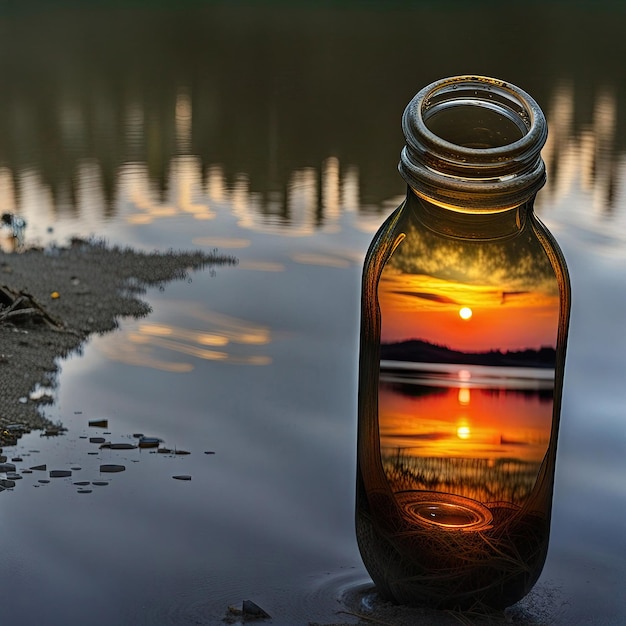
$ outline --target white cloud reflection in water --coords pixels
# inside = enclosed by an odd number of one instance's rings
[[[270,356],[260,353],[252,348],[252,353],[241,353],[239,346],[252,347],[267,346],[272,340],[269,329],[240,319],[202,309],[197,303],[177,302],[187,319],[195,320],[191,323],[200,324],[204,327],[200,330],[159,322],[139,321],[126,323],[106,341],[98,344],[98,349],[109,359],[127,364],[178,373],[191,372],[194,368],[194,360],[197,359],[243,365],[270,365],[272,361]],[[182,356],[193,357],[193,360],[179,360]]]

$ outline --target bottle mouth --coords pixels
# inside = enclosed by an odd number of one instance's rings
[[[547,136],[547,125],[540,107],[527,93],[515,86],[500,80],[479,76],[458,76],[438,81],[424,88],[411,101],[403,114],[403,128],[406,140],[399,166],[400,173],[415,192],[439,204],[465,211],[498,211],[519,205],[534,195],[545,184],[545,166],[539,154]]]

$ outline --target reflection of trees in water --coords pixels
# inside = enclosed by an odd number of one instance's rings
[[[458,395],[458,388],[454,387],[414,384],[410,382],[404,383],[400,381],[386,381],[381,378],[380,389],[390,391],[406,397],[417,398],[430,397],[436,395],[444,396],[453,393]],[[479,395],[486,395],[495,398],[502,398],[505,402],[507,397],[522,398],[530,402],[537,400],[542,403],[552,403],[554,398],[553,388],[540,388],[536,389],[518,388],[488,388],[476,387],[472,389],[472,394]]]
[[[439,395],[444,396],[450,393],[450,388],[441,386],[423,385],[398,382],[387,382],[381,379],[380,388],[383,390],[387,390],[405,396],[413,398],[428,397],[435,395]]]
[[[537,400],[542,403],[551,403],[554,399],[554,392],[553,388],[545,389],[510,389],[488,388],[486,389],[480,389],[472,392],[482,393],[496,398],[509,396],[521,397],[528,401],[533,401]]]
[[[507,502],[521,505],[531,493],[537,479],[540,463],[523,461],[518,459],[499,459],[495,460],[471,458],[416,457],[399,448],[394,452],[383,452],[382,457],[384,470],[392,491],[425,490],[456,494],[485,503],[494,502]]]
[[[212,163],[222,165],[229,185],[243,172],[263,197],[256,211],[276,212],[271,196],[281,198],[279,208],[287,218],[286,191],[293,170],[318,167],[330,155],[358,169],[361,205],[371,207],[404,191],[394,166],[403,142],[399,122],[403,108],[419,87],[450,72],[459,58],[489,74],[506,78],[529,90],[546,109],[554,141],[547,165],[557,173],[548,188],[558,192],[559,169],[564,173],[573,142],[591,158],[585,166],[594,186],[602,186],[607,200],[616,197],[615,153],[625,150],[626,136],[622,113],[626,84],[614,82],[621,74],[626,42],[615,14],[546,5],[530,30],[516,28],[527,21],[526,8],[512,5],[495,12],[407,5],[389,10],[368,7],[334,10],[325,6],[230,7],[222,3],[192,4],[183,8],[158,10],[105,8],[21,12],[19,5],[0,8],[0,163],[14,174],[18,206],[20,199],[19,173],[33,169],[64,210],[79,202],[77,178],[81,163],[96,161],[99,166],[101,191],[105,206],[114,206],[118,167],[129,161],[145,163],[156,193],[167,189],[171,159],[182,152],[198,155],[205,173]],[[191,114],[188,143],[179,141],[176,117],[180,94],[188,96]],[[440,47],[440,28],[421,28],[415,38],[415,25],[446,23],[446,47]],[[427,71],[417,64],[408,76],[405,59],[427,55]],[[468,48],[466,33],[471,31],[478,42],[494,42],[498,53],[488,44]],[[575,77],[570,90],[560,89],[558,79]],[[561,101],[572,110],[564,119]],[[562,93],[554,107],[551,101],[555,93]]]

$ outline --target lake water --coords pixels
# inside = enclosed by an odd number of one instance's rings
[[[550,136],[544,152],[549,179],[537,202],[537,212],[561,243],[572,275],[573,303],[549,555],[542,575],[527,604],[534,623],[616,625],[626,623],[626,527],[626,447],[624,371],[626,364],[626,110],[622,63],[626,55],[622,7],[608,2],[514,6],[475,2],[467,9],[455,3],[237,4],[213,2],[95,3],[90,9],[60,2],[53,8],[29,1],[0,7],[0,210],[18,213],[27,221],[26,242],[46,244],[91,235],[144,250],[213,249],[238,257],[239,265],[203,272],[146,294],[154,312],[144,320],[124,320],[116,332],[90,339],[81,353],[62,362],[54,402],[45,413],[69,428],[64,437],[44,438],[33,432],[4,454],[23,457],[20,467],[77,468],[71,478],[49,479],[36,469],[0,496],[1,621],[29,624],[220,624],[229,606],[249,597],[273,616],[272,624],[356,622],[338,599],[368,581],[353,536],[360,271],[372,234],[403,197],[405,185],[395,169],[403,142],[399,118],[416,90],[439,77],[471,71],[507,79],[532,93],[547,114]],[[161,438],[168,447],[190,455],[99,449],[90,436],[130,443],[137,432]],[[124,473],[101,473],[101,464],[124,463]],[[104,482],[81,494],[74,481]],[[88,427],[88,421],[107,418],[107,428]]]

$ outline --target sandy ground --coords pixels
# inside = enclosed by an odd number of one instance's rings
[[[237,262],[235,258],[197,252],[142,253],[128,249],[110,248],[102,243],[76,240],[66,248],[33,249],[17,253],[0,253],[0,313],[0,444],[9,443],[15,430],[6,426],[22,425],[30,429],[51,427],[41,416],[39,409],[46,396],[38,397],[40,388],[53,388],[57,383],[57,360],[81,349],[83,342],[93,333],[106,333],[116,328],[118,319],[122,317],[141,317],[150,312],[150,306],[140,299],[147,286],[158,286],[172,280],[185,278],[190,271],[212,265]],[[15,297],[23,296],[18,308],[11,312],[6,296],[7,292]]]

